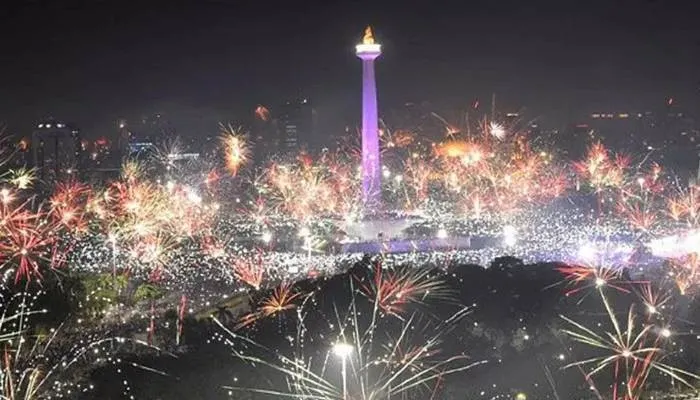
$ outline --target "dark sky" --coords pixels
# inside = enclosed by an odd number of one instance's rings
[[[490,93],[496,91],[501,108],[527,107],[531,112],[560,122],[570,114],[605,108],[648,108],[671,95],[691,112],[700,111],[700,26],[697,1],[497,1],[301,1],[226,1],[116,2],[95,0],[82,2],[14,2],[0,10],[0,118],[12,133],[26,132],[36,120],[47,115],[75,122],[90,134],[105,133],[118,118],[164,111],[178,126],[178,131],[195,135],[213,128],[216,121],[240,119],[260,102],[271,107],[289,97],[307,96],[313,99],[322,121],[347,121],[359,110],[361,66],[352,53],[366,23],[373,25],[384,52],[377,65],[381,108],[395,108],[408,101],[430,101],[437,108],[465,108],[477,98],[488,104]]]

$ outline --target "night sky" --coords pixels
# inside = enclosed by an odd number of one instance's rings
[[[221,1],[157,2],[165,5],[146,5],[128,2],[13,2],[0,12],[0,121],[7,123],[9,133],[28,132],[35,121],[47,115],[74,122],[89,135],[107,134],[119,116],[131,119],[154,112],[166,113],[183,135],[211,134],[218,121],[244,120],[258,103],[273,107],[288,98],[310,97],[316,105],[322,130],[358,120],[361,64],[352,53],[365,25],[372,24],[384,53],[377,63],[381,109],[399,109],[403,103],[429,101],[437,110],[466,108],[477,98],[487,105],[492,91],[497,93],[500,108],[527,108],[529,112],[559,123],[595,109],[647,109],[671,96],[690,112],[700,111],[700,27],[697,1],[570,1],[548,2],[522,1],[385,1],[363,2],[309,1]]]

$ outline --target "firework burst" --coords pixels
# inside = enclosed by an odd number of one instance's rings
[[[234,262],[233,269],[234,276],[241,281],[247,284],[257,290],[261,287],[265,274],[265,267],[263,261],[263,254],[258,253],[257,257],[248,257],[239,259]]]
[[[650,320],[646,318],[640,318],[636,313],[633,304],[628,310],[626,320],[620,321],[602,289],[598,289],[612,331],[598,332],[567,317],[561,316],[572,328],[563,331],[574,340],[597,350],[600,354],[593,357],[571,363],[565,367],[579,367],[588,369],[585,378],[591,383],[596,376],[608,370],[612,372],[612,399],[637,400],[643,395],[647,381],[651,373],[655,371],[667,376],[693,389],[692,381],[700,378],[696,375],[663,362],[666,352],[663,347],[670,331],[657,327],[649,322],[640,324],[639,319]]]
[[[247,326],[261,319],[274,316],[296,308],[297,302],[304,293],[295,291],[289,283],[284,282],[273,290],[271,294],[262,300],[256,310],[241,317],[235,328],[237,330]]]
[[[227,169],[233,176],[237,175],[241,167],[247,163],[250,153],[250,149],[245,137],[239,130],[235,129],[230,125],[221,125],[222,134],[221,139]]]
[[[374,301],[376,306],[386,313],[397,316],[406,311],[406,306],[410,304],[424,304],[427,299],[449,300],[451,294],[444,281],[433,272],[426,269],[402,268],[385,270],[382,266],[381,262],[377,262],[370,276],[365,283],[357,277],[354,278],[360,280],[360,291]]]
[[[353,297],[346,316],[341,317],[336,309],[336,320],[328,323],[332,332],[314,337],[302,337],[313,333],[305,327],[306,312],[303,305],[314,303],[305,301],[298,310],[297,343],[314,343],[313,348],[322,347],[317,350],[298,345],[296,354],[288,355],[278,350],[273,350],[244,336],[239,335],[219,324],[224,330],[223,341],[230,344],[235,357],[260,367],[268,368],[286,381],[288,390],[233,387],[225,387],[233,391],[244,391],[267,394],[283,398],[345,399],[349,398],[365,400],[405,396],[434,396],[439,390],[441,379],[468,370],[486,361],[468,361],[468,357],[461,354],[453,356],[445,355],[441,347],[444,338],[468,313],[468,309],[462,309],[440,323],[436,323],[417,314],[408,315],[399,325],[395,324],[396,319],[383,320],[381,325],[374,319],[358,318],[361,313]],[[244,351],[236,349],[239,345],[248,349]],[[341,375],[336,371],[340,363]]]
[[[682,295],[694,293],[700,285],[700,259],[697,253],[693,253],[686,256],[669,260],[668,264],[670,269],[669,275],[675,282]]]
[[[15,269],[15,284],[24,279],[41,278],[41,267],[57,268],[61,266],[63,259],[58,252],[57,239],[57,226],[47,221],[46,214],[40,211],[35,213],[28,211],[25,207],[26,203],[14,209],[3,207],[0,229],[0,264],[3,269]]]
[[[630,293],[629,289],[623,286],[624,282],[621,282],[622,274],[623,269],[606,266],[599,266],[587,264],[586,265],[566,264],[556,269],[565,276],[565,280],[571,288],[565,292],[565,296],[571,296],[579,292],[591,289],[600,289],[605,287],[609,287],[621,292]]]

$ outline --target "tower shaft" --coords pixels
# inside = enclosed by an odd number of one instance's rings
[[[374,65],[374,58],[367,57],[362,59],[363,67],[363,93],[362,97],[363,101],[362,130],[362,179],[363,201],[366,208],[374,209],[379,206],[381,199],[381,163],[379,147],[378,116],[377,98]]]

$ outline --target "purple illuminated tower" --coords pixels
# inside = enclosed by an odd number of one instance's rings
[[[363,62],[362,127],[362,179],[363,201],[366,211],[375,211],[379,209],[381,202],[381,164],[379,148],[378,117],[377,99],[374,68],[374,61],[381,53],[381,45],[374,43],[371,27],[366,27],[362,43],[356,46],[356,54]]]

